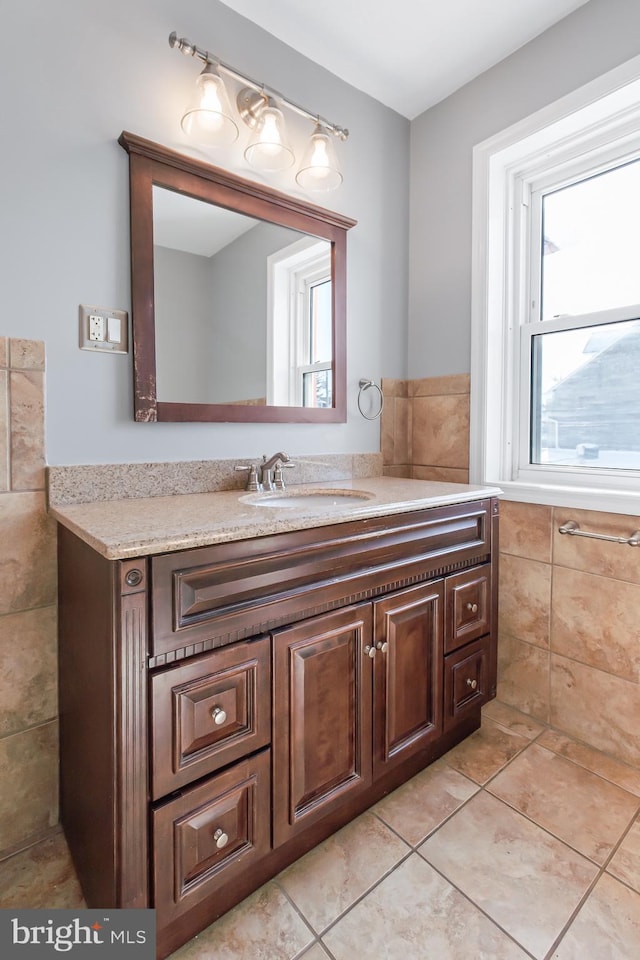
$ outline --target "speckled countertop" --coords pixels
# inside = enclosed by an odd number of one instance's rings
[[[453,504],[500,495],[499,488],[461,484],[382,477],[317,484],[311,483],[287,488],[286,495],[296,494],[295,505],[285,507],[263,506],[259,501],[274,497],[270,494],[248,494],[243,491],[228,491],[50,506],[50,514],[107,559],[121,559],[167,552],[373,517],[402,513],[417,509]],[[340,496],[339,491],[360,495],[358,499]]]

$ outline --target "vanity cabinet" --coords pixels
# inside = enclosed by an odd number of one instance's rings
[[[448,750],[480,725],[480,706],[495,695],[498,500],[485,499],[122,560],[107,560],[66,526],[59,529],[61,788],[62,821],[87,903],[93,907],[156,907],[159,958],[169,953],[331,833]]]

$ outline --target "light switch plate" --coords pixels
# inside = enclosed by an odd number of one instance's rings
[[[79,307],[79,344],[81,349],[124,354],[128,353],[128,315],[126,311],[82,304]]]

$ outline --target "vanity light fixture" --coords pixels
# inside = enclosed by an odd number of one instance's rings
[[[281,94],[253,80],[185,38],[178,38],[175,31],[169,35],[169,44],[184,54],[204,61],[205,67],[196,82],[196,98],[183,115],[181,125],[185,134],[196,142],[210,146],[230,145],[238,138],[238,128],[221,73],[244,85],[236,97],[237,117],[253,130],[244,154],[248,162],[262,172],[276,172],[290,167],[296,160],[287,137],[284,115],[280,107],[284,107],[314,123],[314,130],[304,152],[295,181],[306,191],[319,192],[333,190],[343,182],[331,135],[343,141],[348,138],[348,130],[313,114]]]

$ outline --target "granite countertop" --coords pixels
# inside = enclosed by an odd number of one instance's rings
[[[260,505],[259,500],[271,499],[278,494],[249,494],[243,491],[228,491],[50,506],[51,515],[107,559],[123,559],[263,536],[366,518],[397,514],[424,508],[447,505],[497,496],[502,492],[495,487],[383,477],[286,487],[286,495],[298,494],[294,506],[280,507]],[[362,496],[358,499],[327,495],[327,491],[349,491]]]

